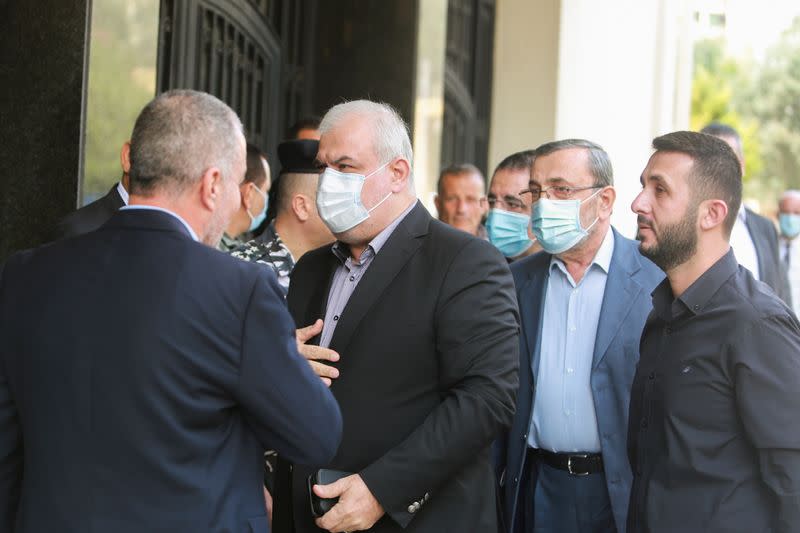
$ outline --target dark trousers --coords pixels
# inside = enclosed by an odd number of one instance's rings
[[[572,475],[567,472],[553,468],[539,461],[531,460],[529,473],[525,501],[521,500],[518,505],[524,506],[524,526],[522,530],[527,533],[617,533],[616,527],[606,485],[605,474],[597,473],[581,476]]]

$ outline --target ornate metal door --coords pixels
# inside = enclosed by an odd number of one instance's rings
[[[491,96],[495,0],[449,0],[446,45],[444,108],[441,161],[443,166],[454,163],[471,163],[487,173]]]

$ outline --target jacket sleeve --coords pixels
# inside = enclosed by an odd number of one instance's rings
[[[10,312],[7,291],[4,284],[8,283],[3,274],[4,266],[0,265],[0,312],[0,531],[13,531],[20,495],[23,466],[22,432],[17,410],[10,388],[6,359],[10,355],[7,351],[9,346],[8,332],[3,330],[9,323],[5,313]]]
[[[244,411],[248,422],[264,446],[273,449],[290,461],[302,464],[314,465],[327,464],[337,451],[342,436],[342,419],[338,403],[319,377],[314,374],[306,360],[298,354],[293,322],[286,308],[282,291],[274,275],[265,269],[261,269],[254,286],[247,310],[242,336],[242,347],[239,383],[235,393]]]
[[[489,447],[499,432],[506,430],[511,423],[518,384],[518,313],[513,282],[506,261],[491,245],[484,241],[471,240],[456,256],[449,268],[439,293],[436,314],[436,346],[440,370],[440,385],[444,399],[405,440],[360,472],[361,477],[389,516],[404,528],[414,518],[413,503],[425,501],[428,494],[435,498],[434,491],[456,472]]]

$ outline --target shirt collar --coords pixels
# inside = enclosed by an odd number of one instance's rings
[[[197,234],[185,220],[177,214],[169,210],[160,207],[148,205],[137,204],[135,205],[128,205],[124,206],[119,210],[152,210],[166,213],[172,216],[182,223],[185,227],[194,241],[199,241]]]
[[[652,292],[654,308],[659,315],[666,320],[674,318],[684,309],[695,315],[699,314],[707,305],[711,299],[725,282],[738,271],[739,266],[732,249],[732,248],[687,288],[678,299],[674,299],[668,277]]]
[[[596,264],[604,273],[608,274],[614,249],[614,237],[612,227],[608,227],[607,232],[592,262],[587,270]],[[554,265],[566,273],[566,268],[562,260],[553,254],[550,263],[551,270]]]
[[[126,206],[129,204],[129,193],[124,187],[121,182],[118,182],[117,187],[117,191]]]
[[[737,214],[737,219],[741,221],[742,223],[746,223],[746,210],[744,206],[745,205],[741,205],[739,210]]]
[[[367,249],[371,249],[371,255],[377,255],[394,231],[417,204],[418,200],[414,202],[393,221],[369,242]],[[335,256],[344,264],[350,256],[349,252],[348,245],[337,240],[332,246],[332,250]]]

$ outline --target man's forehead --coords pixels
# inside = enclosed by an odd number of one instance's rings
[[[515,194],[527,187],[530,177],[530,171],[527,169],[501,169],[494,174],[491,182],[490,189],[499,193],[502,191],[510,190]]]
[[[442,182],[442,189],[445,191],[465,191],[470,190],[483,192],[484,184],[483,180],[480,175],[479,175],[474,172],[463,172],[461,173],[446,174]]]
[[[645,178],[649,175],[660,175],[668,181],[675,181],[683,178],[685,179],[691,171],[694,164],[694,161],[690,155],[679,152],[656,151],[652,156],[645,170]]]
[[[559,150],[548,154],[537,156],[534,161],[531,173],[531,181],[543,182],[575,182],[588,180],[593,181],[588,162],[588,150],[578,147]]]

